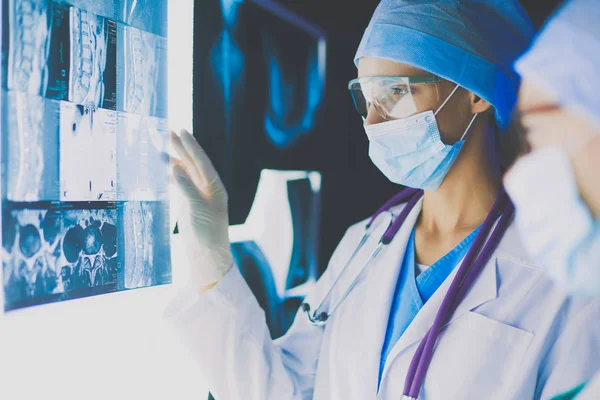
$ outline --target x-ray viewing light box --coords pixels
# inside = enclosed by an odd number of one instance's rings
[[[69,0],[2,0],[2,89],[0,94],[2,227],[2,304],[5,311],[41,304],[168,283],[172,281],[168,172],[168,166],[160,157],[169,150],[169,126],[191,128],[192,76],[193,0],[169,0],[174,28],[167,31],[167,0]],[[177,72],[169,76],[168,69]]]
[[[178,261],[172,261],[173,284],[154,286],[26,308],[4,313],[0,304],[0,374],[3,378],[0,387],[0,399],[22,400],[59,398],[65,400],[144,399],[199,399],[207,397],[207,387],[197,366],[177,343],[162,316],[163,312],[185,274],[180,274]],[[166,37],[170,57],[167,68],[175,72],[168,77],[168,95],[163,95],[164,105],[149,97],[139,102],[133,102],[138,96],[131,97],[130,105],[147,110],[158,110],[166,104],[169,115],[168,127],[191,127],[192,38],[194,9],[194,0],[169,0],[168,25],[166,19],[167,0],[73,0],[67,2],[76,7],[117,22],[117,47],[121,47],[119,33],[125,25],[153,35],[146,37],[163,42],[155,37]],[[84,108],[80,119],[70,101],[50,99],[40,96],[27,96],[45,105],[42,112],[26,118],[49,119],[59,132],[49,135],[55,138],[60,135],[59,129],[62,104],[69,109],[68,118],[89,133],[90,111],[94,121],[95,132],[99,129],[96,120],[105,124],[122,111],[96,107]],[[156,145],[157,122],[167,122],[163,117],[146,118],[142,112],[130,110],[121,129],[125,132],[124,143],[131,137],[144,133],[143,140],[120,149],[131,154],[136,151],[152,157],[152,150]],[[117,224],[135,223],[134,213],[128,213],[132,219],[119,221],[119,201],[112,201],[118,209],[68,210],[67,215],[89,213],[95,228],[88,230],[90,240],[85,242],[88,250],[94,250],[98,243],[95,239],[103,239],[105,257],[110,258],[114,248],[109,242],[112,221],[116,213]],[[128,196],[149,196],[147,178],[142,175],[139,181],[126,181]],[[42,185],[38,191],[32,191],[30,195],[58,196],[58,191],[52,192],[52,186]],[[32,228],[26,228],[24,248],[27,253],[38,246],[27,233],[33,233]],[[60,165],[52,169],[46,164],[41,178],[60,173]],[[143,282],[143,275],[133,270],[126,282]],[[46,0],[18,0],[21,5],[46,5]],[[31,223],[36,229],[40,238],[45,239],[43,228],[35,218]],[[128,254],[142,260],[148,256],[134,251]],[[0,298],[4,292],[4,276],[0,276]],[[79,158],[71,157],[82,164],[87,160],[87,152]],[[38,24],[38,39],[43,36],[42,24]],[[71,185],[81,197],[77,180]],[[146,122],[149,129],[139,130],[140,122]],[[28,186],[21,186],[19,196],[23,196]],[[44,223],[47,232],[51,234],[51,224]],[[5,96],[0,96],[1,107],[5,107]],[[103,186],[92,184],[93,191],[98,186],[98,194]],[[85,254],[85,258],[92,260],[94,255]],[[56,149],[61,144],[53,140]],[[129,230],[136,236],[139,230]],[[25,115],[18,107],[19,116]],[[7,71],[2,67],[2,77]],[[142,163],[132,158],[132,163]],[[75,231],[85,230],[85,225]],[[154,75],[146,74],[147,79]]]

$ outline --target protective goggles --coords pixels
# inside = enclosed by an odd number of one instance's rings
[[[365,121],[371,108],[375,110],[386,120],[403,118],[431,108],[439,99],[436,83],[444,81],[439,77],[433,74],[423,76],[378,76],[358,78],[350,81],[348,86],[357,110]]]

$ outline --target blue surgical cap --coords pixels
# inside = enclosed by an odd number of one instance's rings
[[[513,68],[514,61],[529,45],[535,31],[529,18],[517,0],[381,0],[365,32],[355,57],[356,66],[360,57],[372,57],[386,59],[416,67],[454,82],[487,101],[494,107],[498,124],[502,130],[506,129],[517,98],[519,79]]]
[[[568,2],[551,18],[535,41],[531,49],[517,61],[516,68],[518,72],[555,96],[561,106],[584,114],[600,126],[600,0],[573,0]]]

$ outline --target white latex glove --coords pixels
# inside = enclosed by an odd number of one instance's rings
[[[189,264],[191,284],[197,287],[201,292],[209,289],[222,279],[233,266],[233,259],[230,249],[230,244],[228,232],[228,203],[226,190],[211,162],[207,155],[189,132],[181,129],[180,136],[171,131],[171,144],[179,159],[171,157],[172,172],[176,187],[180,188],[181,200],[176,210],[178,226]]]

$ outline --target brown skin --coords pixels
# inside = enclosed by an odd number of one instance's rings
[[[415,247],[417,262],[426,265],[431,265],[452,249],[484,221],[492,206],[501,185],[501,171],[494,140],[495,135],[494,128],[489,122],[493,110],[490,104],[463,88],[459,88],[448,102],[436,116],[442,140],[447,144],[453,144],[459,140],[475,113],[480,113],[465,138],[465,145],[441,186],[435,191],[425,191],[422,210],[416,225],[415,238]],[[382,59],[364,57],[359,60],[358,76],[415,76],[428,74],[427,72],[408,65]],[[446,81],[430,85],[419,85],[413,95],[419,107],[418,112],[437,109],[450,94],[455,87],[454,83]],[[372,124],[384,121],[375,110],[370,110],[365,123]]]
[[[549,92],[545,91],[526,78],[524,78],[520,91],[518,107],[521,120],[531,152],[549,146],[557,146],[565,148],[568,152],[578,188],[583,200],[596,218],[600,218],[600,182],[598,178],[600,167],[600,128],[583,115],[561,108],[556,99]]]

